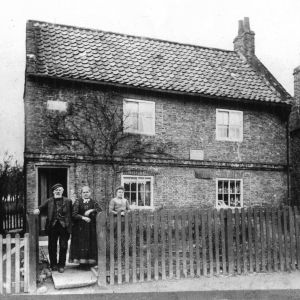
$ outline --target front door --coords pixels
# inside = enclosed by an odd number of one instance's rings
[[[63,196],[67,197],[69,195],[67,194],[68,188],[67,184],[68,182],[67,178],[68,176],[68,169],[66,168],[50,167],[46,168],[39,168],[38,171],[38,197],[39,205],[43,204],[48,198],[52,196],[51,188],[54,184],[59,183],[63,184],[64,190]],[[46,216],[42,215],[41,214],[40,221],[40,233],[41,235],[45,234],[45,228]]]

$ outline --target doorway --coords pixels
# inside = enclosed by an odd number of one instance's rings
[[[52,186],[57,183],[61,183],[64,188],[63,196],[68,197],[68,168],[52,167],[46,168],[42,167],[38,169],[38,205],[44,204],[46,200],[53,195],[51,191]],[[41,215],[40,220],[40,234],[43,235],[45,234],[45,230],[46,216]]]

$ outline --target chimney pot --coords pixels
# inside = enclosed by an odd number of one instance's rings
[[[243,20],[239,20],[238,23],[238,36],[241,36],[242,35],[244,31],[244,27]]]
[[[244,31],[246,32],[250,32],[250,26],[249,17],[244,17]]]

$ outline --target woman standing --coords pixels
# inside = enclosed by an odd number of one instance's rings
[[[90,188],[87,186],[82,187],[82,197],[74,202],[72,215],[74,224],[73,224],[71,243],[70,257],[70,261],[77,263],[88,265],[92,265],[96,264],[97,260],[97,248],[96,225],[96,217],[97,213],[101,211],[99,204],[94,200],[90,198],[91,194]]]

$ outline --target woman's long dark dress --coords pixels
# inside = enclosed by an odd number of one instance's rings
[[[72,215],[74,224],[73,223],[72,233],[70,253],[70,261],[83,264],[93,264],[97,262],[97,249],[96,226],[96,216],[97,212],[102,211],[99,205],[95,200],[90,199],[88,203],[84,203],[83,199],[79,199],[74,202]],[[90,209],[94,209],[97,211],[90,213],[88,217],[92,220],[88,223],[81,219],[83,218],[85,212]]]

